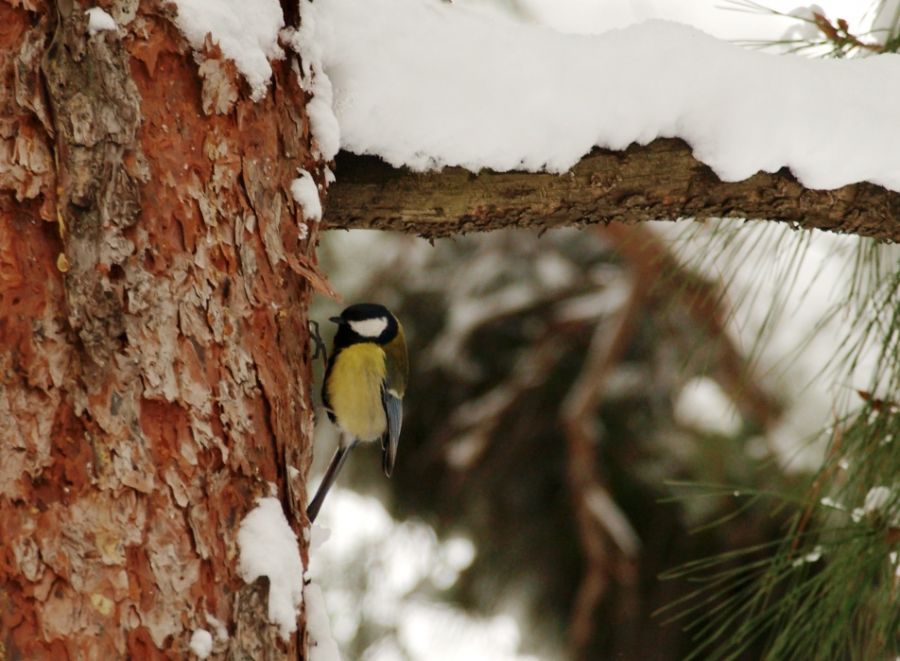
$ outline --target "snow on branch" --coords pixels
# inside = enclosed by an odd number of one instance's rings
[[[380,156],[392,165],[424,170],[456,165],[475,172],[482,169],[565,172],[595,147],[618,150],[664,137],[680,137],[691,146],[695,158],[709,166],[722,181],[741,181],[758,172],[776,172],[787,166],[805,188],[830,189],[865,181],[900,191],[900,88],[890,83],[900,77],[900,56],[889,55],[848,60],[816,60],[750,51],[720,41],[687,26],[657,20],[595,36],[561,34],[550,29],[433,0],[331,0],[315,3],[321,34],[325,72],[331,79],[344,150]]]
[[[692,146],[694,157],[711,167],[722,181],[739,181],[759,172],[776,172],[786,165],[806,188],[833,188],[864,181],[900,191],[900,88],[890,83],[900,78],[900,56],[889,55],[849,60],[818,60],[750,51],[718,40],[688,26],[656,20],[595,36],[571,35],[434,0],[331,0],[314,4],[322,30],[323,64],[332,84],[344,150],[381,156],[391,165],[423,170],[456,164],[474,172],[483,169],[565,172],[595,147],[622,149],[633,143],[646,144],[660,137],[680,137]]]

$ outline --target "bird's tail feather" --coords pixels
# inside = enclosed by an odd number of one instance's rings
[[[311,524],[315,520],[326,496],[332,485],[335,481],[347,457],[355,444],[344,446],[342,443],[337,449],[319,486],[315,495],[307,508],[307,516]]]

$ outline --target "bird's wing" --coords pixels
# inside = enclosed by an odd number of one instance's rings
[[[398,321],[397,336],[384,347],[386,355],[386,368],[385,381],[382,388],[382,399],[387,421],[387,430],[382,438],[383,452],[383,468],[386,475],[390,477],[396,459],[398,444],[402,423],[402,399],[406,390],[408,375],[408,362],[406,342],[402,325]]]
[[[331,356],[327,361],[321,389],[321,398],[323,407],[332,423],[336,423],[336,417],[332,408],[328,391],[328,385],[331,374],[337,359],[343,347],[333,346]]]
[[[402,399],[393,394],[389,388],[385,387],[382,391],[382,400],[387,421],[387,428],[385,433],[382,437],[383,459],[383,469],[387,477],[391,476],[396,458],[402,423]]]

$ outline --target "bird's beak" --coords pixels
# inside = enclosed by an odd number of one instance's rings
[[[343,323],[343,319],[339,316],[334,316],[329,318],[330,321],[334,323],[339,325]]]

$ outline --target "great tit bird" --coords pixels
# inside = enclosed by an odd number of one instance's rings
[[[408,378],[408,362],[405,338],[401,324],[387,308],[379,304],[361,303],[347,307],[339,316],[329,319],[338,325],[322,388],[322,399],[329,418],[341,430],[341,440],[319,487],[306,512],[310,522],[314,521],[328,492],[351,450],[360,442],[381,441],[383,453],[383,470],[389,478],[395,463],[402,420],[402,402]]]

